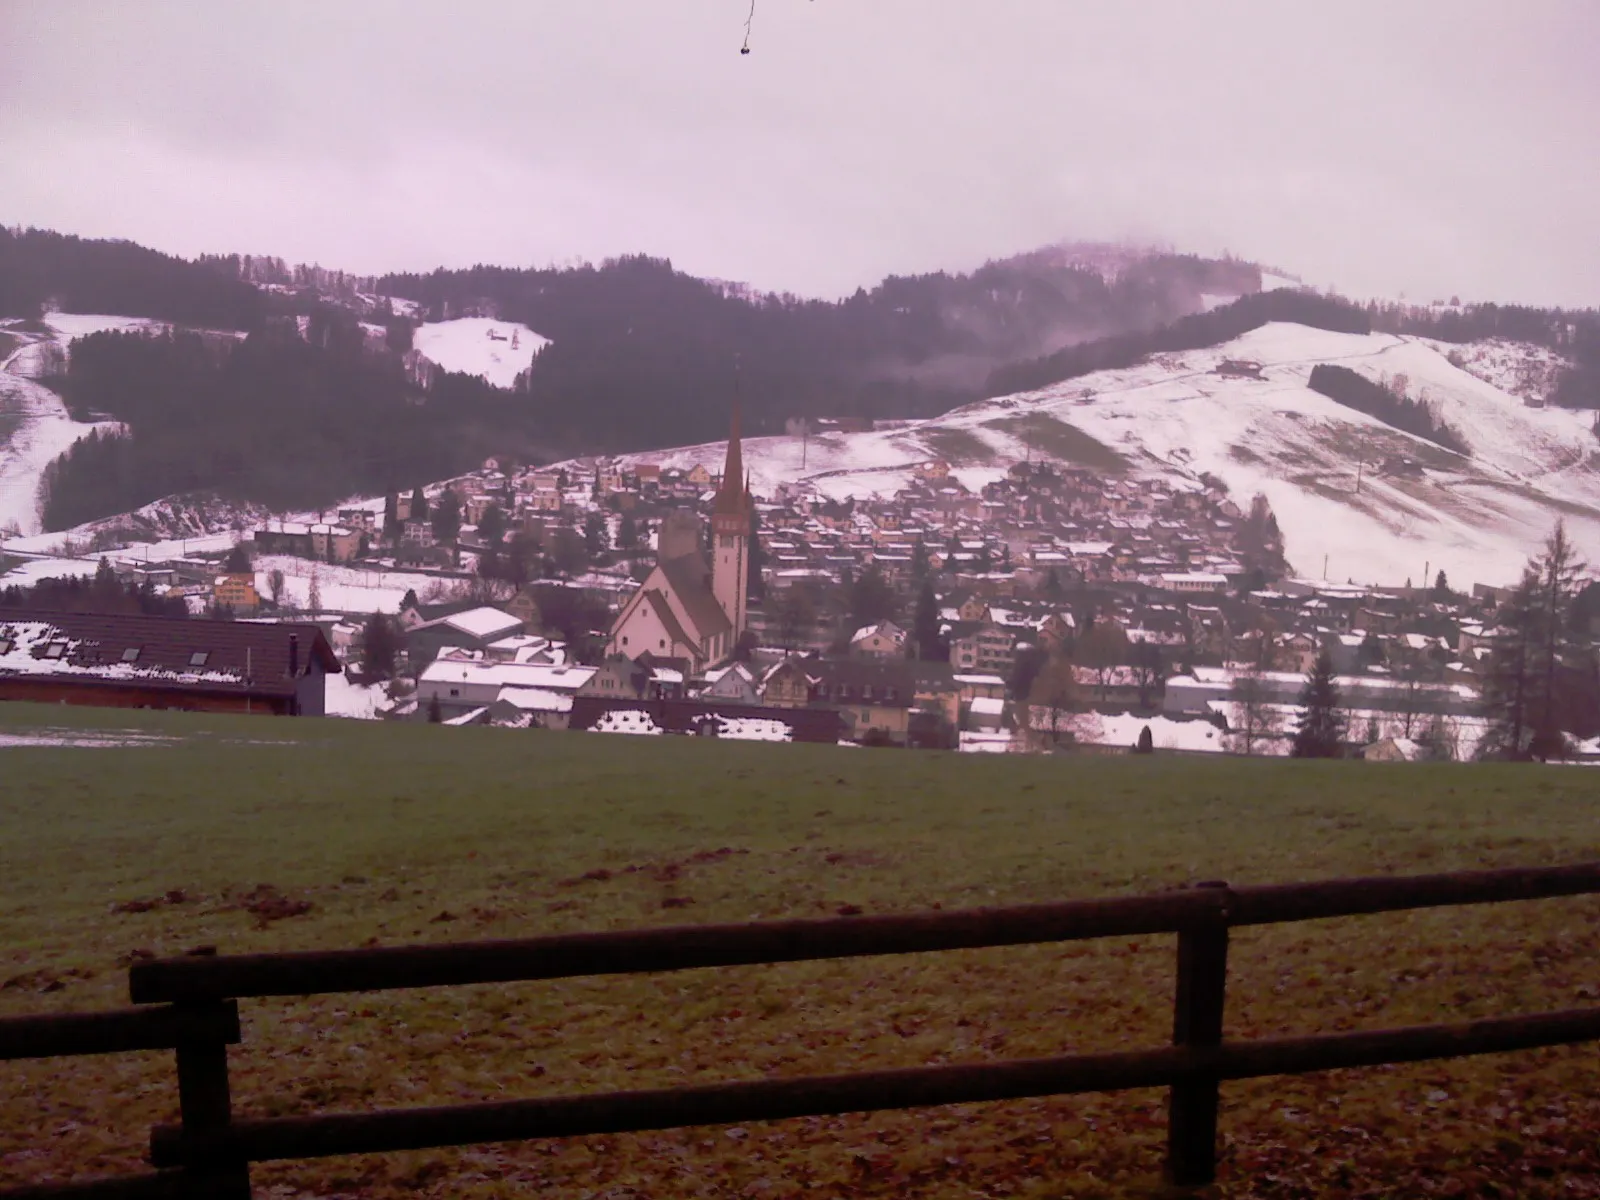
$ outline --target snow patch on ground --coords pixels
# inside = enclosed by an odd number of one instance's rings
[[[327,716],[360,719],[377,719],[381,710],[390,704],[383,683],[361,684],[356,682],[347,674],[324,676],[325,696],[325,712]]]
[[[494,386],[508,388],[513,387],[517,375],[528,368],[538,351],[550,341],[522,324],[473,317],[422,325],[414,331],[413,347],[422,355],[446,371],[479,376]]]

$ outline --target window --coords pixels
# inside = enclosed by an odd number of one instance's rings
[[[129,647],[124,650],[121,657],[122,663],[132,663],[138,660],[143,647]]]
[[[209,657],[209,651],[195,651],[190,655],[189,664],[192,667],[202,667],[206,665]]]
[[[665,639],[658,639],[658,649],[666,649],[666,644]]]
[[[629,637],[625,634],[622,639],[622,643],[625,647],[629,644]]]
[[[460,693],[459,688],[449,688],[449,695],[452,697],[459,697]]]
[[[68,644],[64,641],[53,641],[47,645],[42,656],[47,659],[60,659],[64,657]]]

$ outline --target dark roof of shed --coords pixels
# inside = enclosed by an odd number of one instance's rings
[[[189,685],[251,692],[293,692],[296,683],[289,673],[290,642],[297,640],[300,673],[305,673],[314,661],[328,674],[342,671],[328,640],[316,625],[173,618],[141,615],[49,612],[30,610],[0,610],[0,640],[14,640],[7,654],[0,654],[0,674],[46,677],[54,674],[171,686]],[[43,657],[44,647],[54,640],[69,643],[59,662]],[[136,648],[140,651],[133,662],[123,662],[124,652]],[[204,664],[193,664],[193,655],[205,652]]]

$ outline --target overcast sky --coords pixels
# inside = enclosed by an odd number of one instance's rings
[[[970,268],[989,258],[1063,239],[1138,239],[1201,252],[1231,251],[1349,293],[1600,305],[1600,0],[1264,0],[1258,4],[1186,0],[756,0],[749,55],[739,54],[750,0],[372,0],[0,1],[0,222],[133,239],[176,253],[251,251],[367,272],[489,262],[524,266],[647,250],[695,273],[808,294],[839,295],[891,272]]]

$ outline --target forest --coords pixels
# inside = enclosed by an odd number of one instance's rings
[[[46,468],[42,492],[46,528],[58,529],[130,509],[171,494],[208,490],[230,500],[259,502],[279,509],[328,506],[355,493],[377,494],[466,471],[528,424],[527,401],[469,376],[441,374],[426,394],[408,382],[398,359],[331,336],[325,345],[310,344],[289,324],[276,324],[238,340],[182,331],[161,334],[99,333],[73,342],[66,376],[54,382],[77,420],[113,418],[125,428],[94,433]]]
[[[0,318],[38,319],[47,308],[72,313],[97,313],[147,317],[212,329],[248,330],[258,327],[267,311],[266,296],[251,284],[206,262],[190,262],[128,242],[86,239],[37,229],[17,230],[0,227]]]
[[[1395,429],[1415,435],[1463,455],[1470,455],[1470,448],[1458,431],[1440,419],[1428,404],[1370,380],[1351,369],[1323,362],[1313,367],[1308,382],[1310,388],[1347,407],[1374,417]]]

